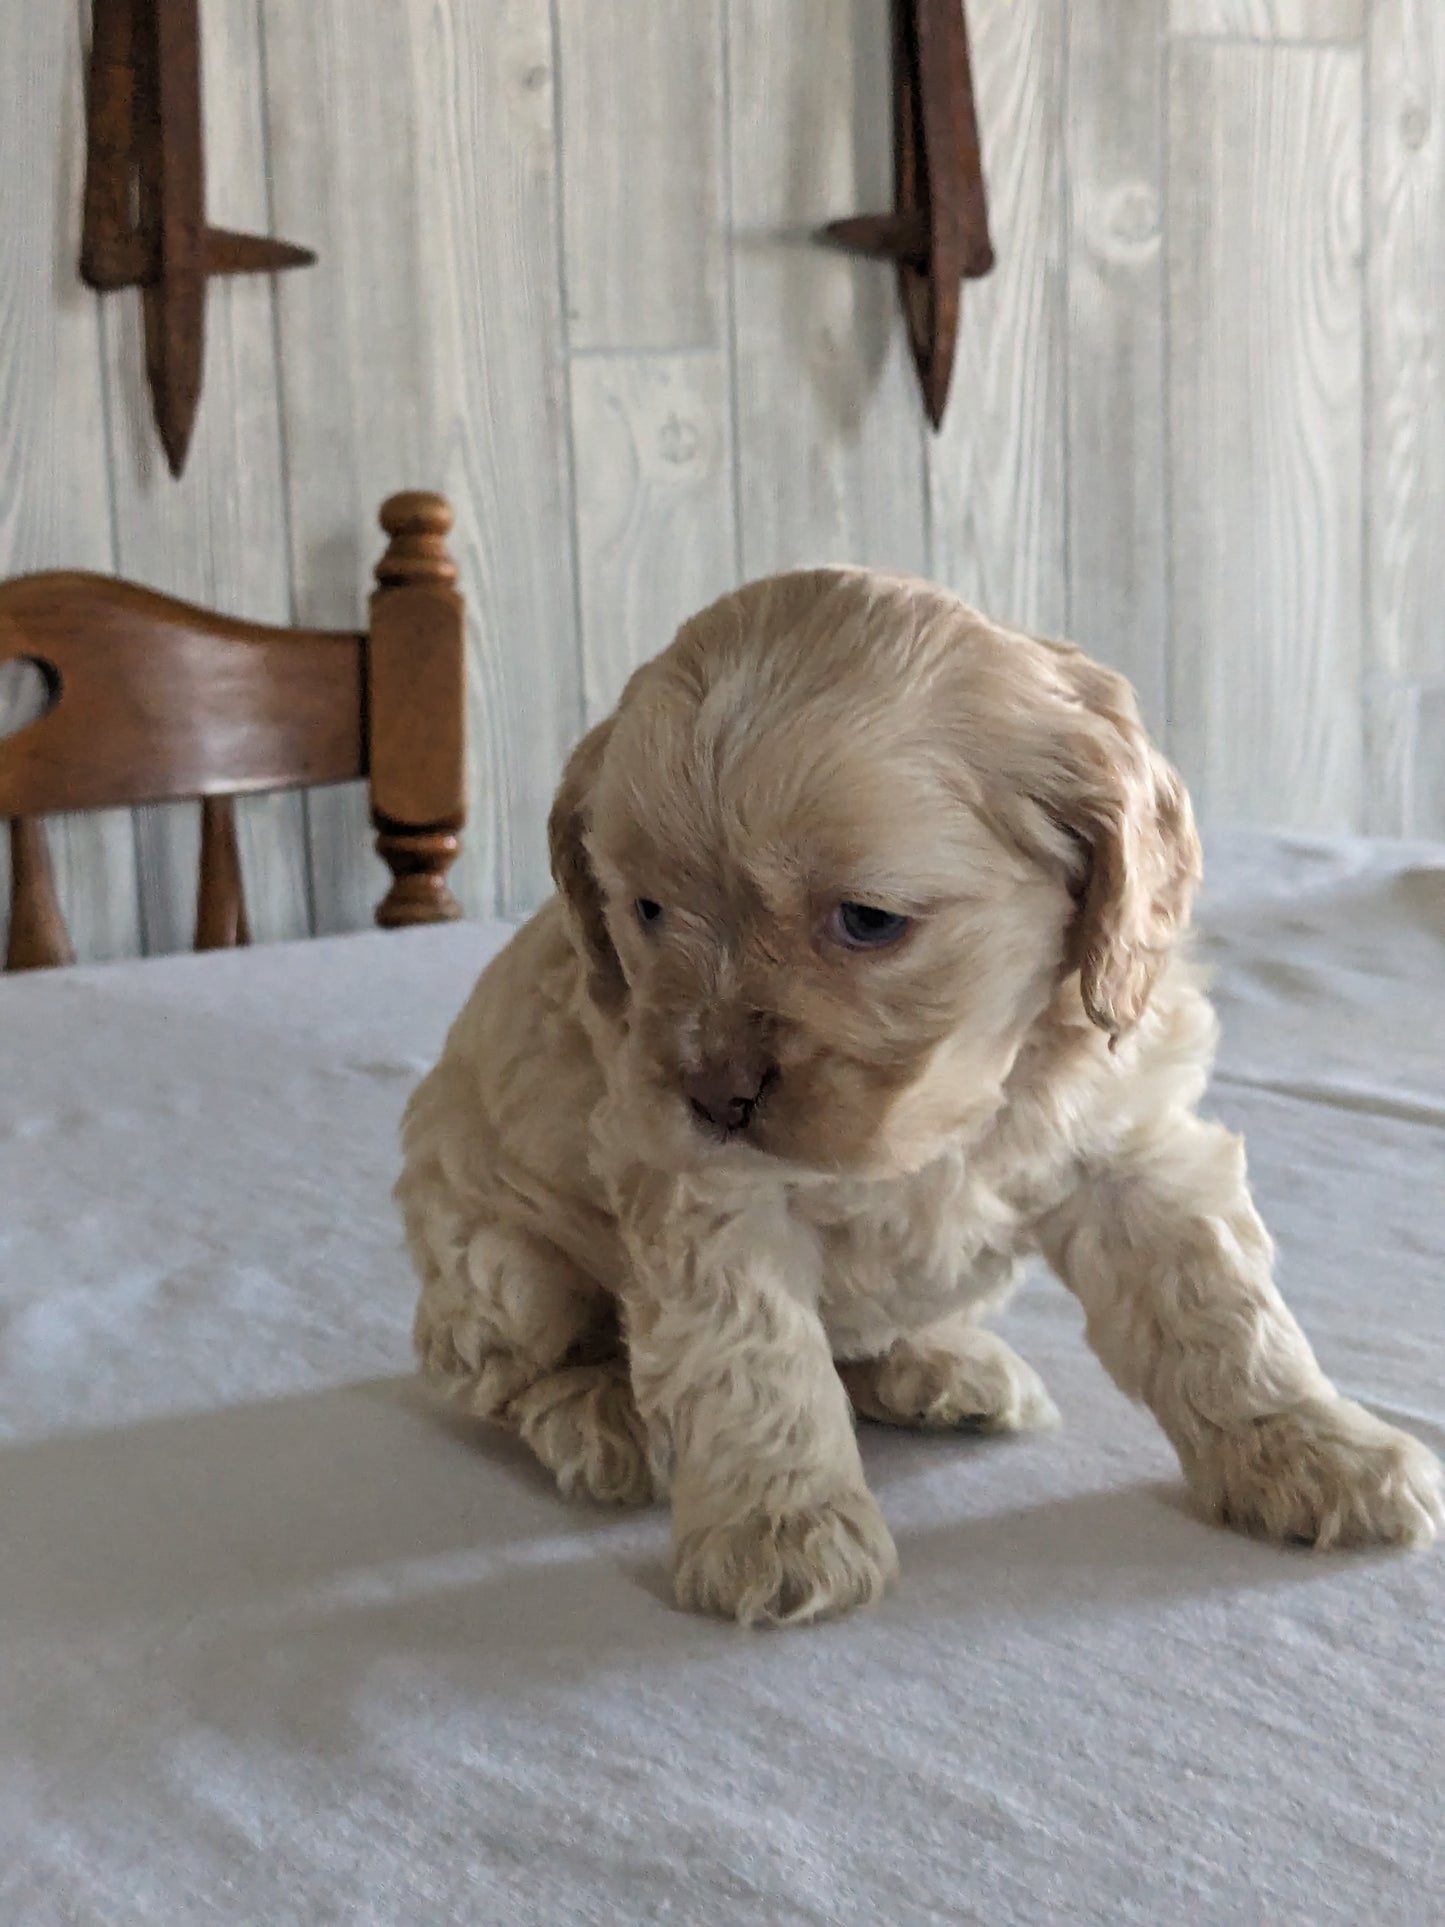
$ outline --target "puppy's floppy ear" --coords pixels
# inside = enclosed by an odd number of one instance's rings
[[[1200,850],[1188,796],[1179,777],[1147,740],[1128,681],[1069,646],[1047,644],[1058,700],[1048,704],[1059,747],[1049,782],[1038,798],[1050,815],[1084,846],[1087,856],[1068,959],[1079,971],[1082,999],[1089,1017],[1114,1040],[1138,1023],[1176,937],[1186,922],[1200,870]]]
[[[549,817],[548,832],[551,872],[565,907],[574,942],[589,966],[589,989],[595,1002],[603,1011],[616,1012],[626,1000],[626,982],[606,925],[603,897],[586,848],[592,791],[613,726],[611,718],[594,727],[580,742],[566,765]]]
[[[1072,646],[1008,631],[964,610],[965,623],[953,631],[966,645],[959,655],[969,671],[965,701],[953,711],[966,728],[965,759],[991,780],[986,788],[1001,828],[1035,858],[1065,873],[1078,906],[1068,939],[1065,966],[1078,971],[1084,1010],[1113,1042],[1136,1024],[1189,912],[1201,858],[1188,797],[1177,775],[1148,742],[1129,682]]]

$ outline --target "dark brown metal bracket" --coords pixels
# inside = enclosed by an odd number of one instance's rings
[[[213,275],[271,271],[310,264],[316,257],[310,250],[275,240],[212,228],[206,223],[198,0],[94,0],[87,117],[87,158],[80,274],[89,285],[101,291],[134,285],[142,288],[147,370],[155,417],[172,474],[179,476],[186,458],[203,380],[206,280]]]
[[[828,224],[818,238],[849,251],[896,261],[910,343],[929,419],[936,430],[943,419],[954,362],[963,279],[985,276],[994,264],[962,0],[894,0],[894,213],[855,216]]]

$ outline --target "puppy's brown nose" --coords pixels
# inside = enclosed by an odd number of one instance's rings
[[[729,1063],[688,1074],[683,1079],[683,1089],[696,1116],[703,1122],[725,1131],[742,1130],[751,1122],[756,1106],[777,1075],[775,1068]]]

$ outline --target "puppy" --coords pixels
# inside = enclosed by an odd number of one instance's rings
[[[1000,629],[940,588],[858,569],[786,573],[738,590],[691,619],[572,755],[549,822],[556,895],[489,966],[406,1112],[399,1200],[422,1289],[414,1336],[427,1379],[470,1411],[514,1429],[567,1491],[638,1504],[671,1487],[677,1600],[747,1622],[804,1623],[876,1599],[897,1567],[889,1531],[864,1481],[853,1418],[1007,1433],[1056,1421],[1039,1377],[984,1325],[1027,1255],[1039,1251],[1084,1307],[1090,1344],[1118,1385],[1157,1416],[1199,1501],[1215,1519],[1283,1541],[1425,1545],[1441,1515],[1440,1467],[1425,1447],[1336,1393],[1271,1280],[1271,1243],[1250,1199],[1240,1141],[1195,1115],[1215,1040],[1213,1012],[1176,950],[1200,866],[1190,806],[1178,778],[1146,741],[1128,684],[1075,649]]]

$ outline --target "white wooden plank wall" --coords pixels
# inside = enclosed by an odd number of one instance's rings
[[[382,495],[404,485],[446,489],[468,603],[473,822],[456,880],[471,910],[525,909],[546,891],[545,808],[567,747],[686,613],[748,574],[832,558],[933,573],[1012,621],[1068,632],[1128,673],[1210,819],[1445,834],[1445,23],[1434,0],[968,0],[998,268],[966,292],[953,402],[941,436],[925,430],[888,269],[818,248],[814,228],[890,197],[889,0],[410,0],[359,11],[351,0],[204,0],[209,195],[214,219],[314,244],[316,268],[212,287],[205,389],[186,476],[165,473],[150,418],[135,296],[91,297],[77,280],[85,5],[0,0],[0,69],[13,78],[0,140],[0,575],[62,563],[111,570],[256,618],[352,626],[363,621]],[[95,958],[186,943],[193,915],[195,814],[179,809],[67,821],[53,837],[78,951]],[[267,937],[363,924],[383,884],[358,791],[248,803],[241,830],[254,927]],[[0,729],[27,699],[12,674],[0,682]]]
[[[1382,832],[1445,831],[1445,430],[1445,27],[1437,0],[1375,0],[1369,15],[1366,180],[1368,393],[1365,483],[1367,690],[1366,727],[1370,773],[1365,827]]]
[[[747,577],[795,566],[842,560],[919,573],[929,566],[922,420],[889,270],[816,246],[812,234],[827,220],[890,204],[889,13],[885,0],[730,0],[727,10],[732,314],[740,572]]]
[[[1062,173],[1065,9],[1054,0],[1018,0],[969,9],[971,51],[990,200],[990,224],[997,261],[990,276],[965,290],[951,405],[940,433],[928,443],[933,572],[971,601],[1029,627],[1061,634],[1067,620],[1067,572],[1064,231]]]
[[[437,444],[429,466],[459,512],[454,548],[470,610],[470,740],[474,820],[456,878],[468,904],[507,911],[533,906],[549,889],[544,825],[563,756],[581,731],[581,704],[560,275],[558,123],[555,25],[546,0],[508,0],[483,8],[468,0],[417,5],[422,57],[417,76],[425,128],[426,192],[420,215],[427,243],[420,324],[437,328]]]
[[[1317,42],[1358,39],[1362,31],[1366,0],[1169,0],[1170,33],[1177,38],[1195,35],[1204,37]]]
[[[718,1],[625,0],[599,9],[593,0],[558,0],[561,170],[565,243],[560,270],[565,297],[583,700],[589,724],[609,711],[630,671],[665,644],[681,620],[736,582],[737,560],[729,357],[729,308],[723,270],[725,218],[723,21]]]
[[[0,130],[5,199],[0,221],[0,577],[57,564],[105,570],[115,565],[98,303],[74,273],[79,244],[83,141],[81,43],[78,11],[70,5],[28,6],[7,0],[0,7],[0,72],[12,77]],[[141,941],[135,848],[129,817],[111,811],[49,825],[58,889],[77,956],[94,959],[132,953]],[[8,844],[0,892],[0,919],[8,924]]]
[[[1171,347],[1169,488],[1173,520],[1172,742],[1209,812],[1303,827],[1352,828],[1362,813],[1362,296],[1359,229],[1361,57],[1358,49],[1274,48],[1188,41],[1170,60],[1169,326]]]
[[[1131,677],[1150,727],[1164,732],[1168,722],[1168,651],[1166,451],[1164,216],[1165,120],[1160,78],[1163,53],[1153,32],[1158,0],[1073,0],[1065,55],[1069,84],[1064,159],[1066,237],[1067,612],[1064,626],[1082,646]],[[1120,61],[1120,48],[1139,49],[1136,58]]]
[[[547,0],[511,0],[481,9],[467,0],[414,0],[369,12],[361,31],[352,0],[264,0],[273,194],[278,231],[316,244],[321,261],[277,281],[293,588],[300,620],[360,625],[377,547],[376,506],[395,487],[441,486],[457,511],[452,545],[468,600],[469,708],[473,820],[452,880],[475,912],[526,907],[546,890],[544,818],[562,756],[581,724],[560,291],[554,37]],[[333,930],[365,922],[385,880],[371,852],[363,796],[344,792],[309,798],[316,925]]]

